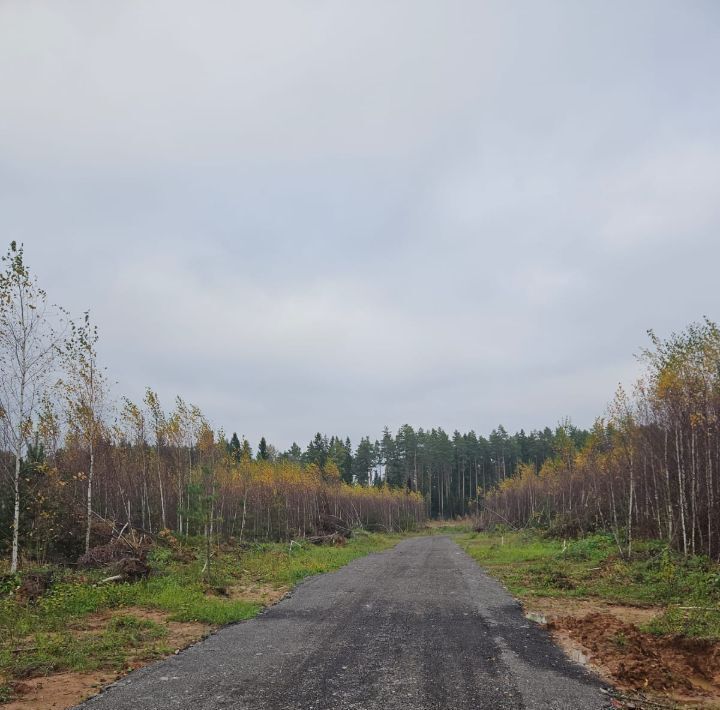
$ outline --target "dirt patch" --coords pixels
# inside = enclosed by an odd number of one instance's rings
[[[168,614],[158,610],[151,610],[134,607],[127,607],[116,613],[112,616],[129,614],[138,618],[152,621],[159,624],[164,624],[167,629],[167,634],[162,641],[173,650],[181,650],[205,637],[213,629],[211,625],[198,622],[181,622],[168,620]]]
[[[87,698],[98,693],[103,688],[132,670],[146,664],[146,650],[142,647],[135,650],[128,660],[128,668],[120,673],[109,670],[85,673],[81,672],[69,672],[15,682],[12,687],[15,700],[0,707],[16,710],[46,710],[72,707]],[[72,623],[68,629],[79,638],[83,635],[102,632],[114,617],[128,615],[160,624],[166,628],[167,633],[161,640],[162,644],[176,652],[185,648],[202,639],[214,629],[211,625],[195,622],[185,622],[169,621],[167,612],[136,607],[126,607],[116,610],[90,615]],[[240,599],[263,606],[267,606],[278,602],[289,592],[289,587],[275,588],[269,585],[250,583],[235,585],[221,589],[212,589],[207,592],[232,599]],[[148,643],[148,648],[156,642]]]
[[[281,600],[289,591],[288,587],[275,588],[269,585],[253,584],[240,584],[229,587],[227,591],[230,599],[240,599],[265,606],[274,604]]]
[[[162,639],[163,644],[175,650],[184,648],[202,638],[209,633],[212,628],[210,625],[197,622],[180,622],[168,620],[169,614],[163,611],[134,607],[124,607],[120,609],[91,615],[72,624],[67,628],[78,635],[97,632],[104,630],[112,619],[119,616],[132,616],[142,620],[148,620],[165,627],[167,633]]]
[[[658,607],[644,607],[615,604],[599,600],[549,597],[530,597],[523,600],[523,605],[527,612],[533,615],[543,617],[542,623],[566,616],[577,617],[584,617],[593,613],[600,613],[609,614],[623,622],[639,625],[648,623],[665,610]]]
[[[69,672],[15,682],[11,685],[15,699],[2,707],[8,710],[46,710],[72,707],[89,697],[98,693],[103,688],[132,670],[145,664],[144,655],[145,649],[141,647],[128,659],[128,666],[124,672],[105,670],[90,672]],[[117,610],[91,615],[67,627],[77,637],[103,631],[114,617],[129,615],[159,624],[166,628],[167,633],[161,640],[162,644],[176,652],[204,638],[212,629],[211,625],[195,622],[183,622],[169,621],[167,612],[134,607],[127,607]]]
[[[73,706],[95,694],[104,686],[119,678],[121,674],[105,671],[99,671],[90,673],[80,673],[74,672],[58,674],[14,683],[12,687],[18,698],[2,706],[6,710],[40,710],[68,708]]]
[[[617,707],[677,707],[676,702],[683,707],[720,708],[720,643],[677,636],[658,636],[642,632],[638,627],[644,626],[666,610],[659,607],[643,607],[615,604],[601,600],[546,597],[529,597],[522,601],[528,618],[547,626],[556,641],[570,658],[587,666],[616,687],[632,694],[630,704]],[[661,705],[646,704],[643,697],[662,703]]]
[[[640,631],[636,625],[622,620],[610,613],[594,612],[580,618],[573,616],[561,616],[549,621],[548,626],[556,639],[565,649],[584,654],[589,665],[621,689],[646,693],[651,697],[668,699],[692,706],[717,706],[720,702],[720,642],[676,636],[658,636]]]

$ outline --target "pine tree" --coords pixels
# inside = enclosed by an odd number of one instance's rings
[[[236,432],[233,433],[228,446],[228,451],[231,456],[233,460],[239,462],[241,457],[241,444],[238,436]]]
[[[314,464],[323,469],[328,459],[329,445],[327,437],[318,432],[313,439],[308,445],[303,457],[303,462],[307,464]]]
[[[355,481],[361,485],[367,486],[370,482],[374,463],[374,454],[373,447],[368,437],[363,437],[357,448],[352,464],[352,472]]]
[[[263,436],[260,441],[258,449],[258,455],[257,453],[258,460],[268,460],[269,456],[268,451],[268,446],[265,437]]]

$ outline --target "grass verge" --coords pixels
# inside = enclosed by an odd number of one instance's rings
[[[508,589],[522,600],[529,616],[546,625],[570,657],[588,665],[616,687],[612,702],[617,708],[699,708],[720,707],[720,566],[705,557],[683,558],[658,541],[639,541],[630,557],[621,556],[611,536],[595,535],[572,541],[549,540],[534,532],[477,533],[465,531],[453,536],[480,565],[504,582]]]
[[[338,569],[358,557],[393,547],[403,536],[359,533],[342,546],[318,546],[307,543],[271,543],[222,546],[213,557],[209,580],[204,576],[200,541],[173,541],[172,545],[155,547],[149,559],[153,572],[146,581],[120,584],[99,584],[105,573],[98,571],[79,572],[61,568],[53,569],[54,582],[49,591],[34,602],[20,602],[13,594],[20,578],[6,576],[0,584],[0,703],[11,700],[24,680],[68,671],[83,672],[102,670],[122,673],[146,662],[172,653],[178,641],[177,630],[184,624],[186,633],[178,637],[188,642],[219,626],[253,617],[268,603],[277,599],[305,577]]]
[[[713,639],[720,638],[720,566],[703,556],[683,558],[658,541],[638,541],[631,558],[621,558],[612,537],[608,535],[594,535],[572,541],[546,539],[533,532],[487,533],[466,532],[456,536],[457,542],[482,566],[503,581],[512,593],[522,598],[537,596],[547,597],[600,599],[607,602],[641,607],[658,606],[666,609],[648,625],[647,630],[657,634],[682,634],[687,636]]]

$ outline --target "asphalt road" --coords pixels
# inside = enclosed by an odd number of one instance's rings
[[[543,629],[525,619],[519,605],[450,539],[436,536],[408,539],[389,551],[359,559],[337,572],[312,578],[296,588],[293,594],[255,619],[224,628],[213,636],[177,655],[132,673],[80,707],[90,710],[143,710],[173,708],[200,710],[238,709],[339,710],[351,709],[414,710],[446,709],[459,710],[598,710],[607,707],[607,697],[600,692],[600,683],[579,666],[567,660]]]

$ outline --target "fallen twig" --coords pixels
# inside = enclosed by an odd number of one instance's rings
[[[119,575],[114,575],[106,578],[97,583],[99,584],[103,584],[121,580],[125,577],[124,576],[123,574],[117,574]]]
[[[634,708],[656,708],[662,710],[677,710],[678,705],[674,704],[671,705],[649,699],[642,694],[634,696],[615,690],[607,693],[617,701],[630,703],[629,707]]]

